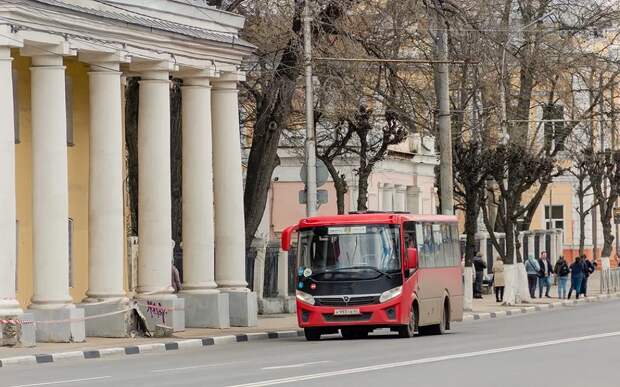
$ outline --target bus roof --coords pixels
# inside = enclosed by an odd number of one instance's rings
[[[389,213],[365,213],[341,215],[319,216],[301,219],[297,227],[304,228],[328,225],[368,224],[400,224],[409,221],[445,223],[455,223],[459,220],[453,215],[427,215],[419,214]]]

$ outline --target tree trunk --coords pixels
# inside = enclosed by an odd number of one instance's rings
[[[362,169],[360,168],[358,175],[358,192],[357,207],[358,211],[368,211],[368,181],[370,173],[366,168]]]
[[[479,203],[478,194],[476,191],[469,193],[467,200],[468,205],[465,208],[465,232],[466,236],[465,253],[465,267],[471,267],[473,258],[476,252],[476,234],[478,230],[477,224],[480,208],[476,203]]]
[[[138,236],[138,117],[139,95],[139,77],[131,77],[126,79],[125,96],[125,142],[127,162],[127,187],[129,199],[128,204],[130,213],[129,216],[128,235],[134,236]]]
[[[583,256],[585,253],[585,237],[586,217],[587,215],[585,210],[584,197],[584,188],[583,179],[580,179],[579,184],[578,198],[579,200],[579,209],[578,213],[579,217],[579,228],[580,232],[579,245],[579,256]]]
[[[181,105],[182,107],[180,80],[174,79],[171,86],[170,95],[170,107],[171,111],[170,120],[171,130],[170,134],[171,138],[171,150],[170,154],[171,162],[171,171],[172,223],[172,238],[175,242],[177,252],[180,248],[180,244],[182,240],[182,134]]]
[[[606,257],[610,257],[613,245],[614,238],[612,225],[610,216],[607,216],[608,211],[603,212],[602,210],[604,206],[601,205],[601,220],[603,231],[604,243],[600,258]]]
[[[296,87],[296,82],[301,73],[300,63],[301,59],[298,43],[302,33],[302,18],[303,2],[296,2],[293,17],[292,29],[293,35],[284,49],[280,63],[274,72],[273,78],[257,102],[256,120],[254,127],[250,152],[247,167],[244,196],[245,237],[246,249],[250,247],[264,213],[273,171],[279,164],[277,151],[282,130],[287,126],[290,113],[292,100]]]
[[[339,174],[339,172],[334,165],[332,159],[326,157],[322,157],[317,152],[317,157],[324,163],[334,182],[334,186],[336,191],[337,207],[338,214],[345,214],[345,195],[348,189],[344,176]]]

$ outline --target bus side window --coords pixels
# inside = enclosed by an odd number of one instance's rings
[[[425,262],[424,267],[431,268],[436,267],[436,247],[433,239],[433,235],[432,224],[428,223],[423,225],[424,233],[424,252],[423,257]]]
[[[440,224],[432,224],[432,231],[434,247],[434,267],[445,267],[445,257],[441,226]]]
[[[404,225],[404,233],[405,249],[410,248],[417,248],[416,234],[415,229],[415,223],[413,222],[405,222]]]
[[[452,241],[453,249],[453,260],[452,265],[455,266],[460,266],[461,262],[460,241],[458,229],[458,226],[454,224],[453,223],[450,227]]]
[[[448,224],[441,224],[441,232],[443,240],[444,264],[444,266],[454,266],[454,255],[455,255],[453,247],[453,242],[451,234],[450,225]]]

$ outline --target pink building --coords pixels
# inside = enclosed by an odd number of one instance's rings
[[[439,164],[435,148],[435,141],[433,137],[423,137],[418,134],[411,134],[405,142],[391,148],[387,158],[377,164],[370,177],[368,206],[369,210],[398,211],[408,211],[414,213],[435,213],[438,202],[435,185],[435,166]],[[260,239],[273,239],[286,227],[297,222],[305,216],[305,205],[299,203],[299,192],[305,188],[300,178],[300,170],[303,160],[299,151],[285,148],[280,148],[279,153],[281,163],[274,172],[264,217],[256,236]],[[357,177],[354,172],[355,161],[342,161],[339,165],[339,169],[347,178],[349,191],[345,196],[345,211],[355,211],[357,207]],[[332,180],[328,180],[320,189],[328,190],[328,202],[319,207],[319,215],[337,214],[336,194]]]

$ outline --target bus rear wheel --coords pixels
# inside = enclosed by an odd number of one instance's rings
[[[398,327],[398,331],[399,337],[404,338],[410,338],[414,336],[417,329],[417,321],[418,315],[416,306],[412,305],[410,312],[408,324],[403,326]]]
[[[443,312],[440,323],[420,328],[420,333],[424,335],[440,335],[445,333],[449,328],[450,316],[449,307],[447,301],[444,304]]]
[[[304,328],[304,334],[307,341],[319,341],[321,337],[321,330],[317,328]]]

